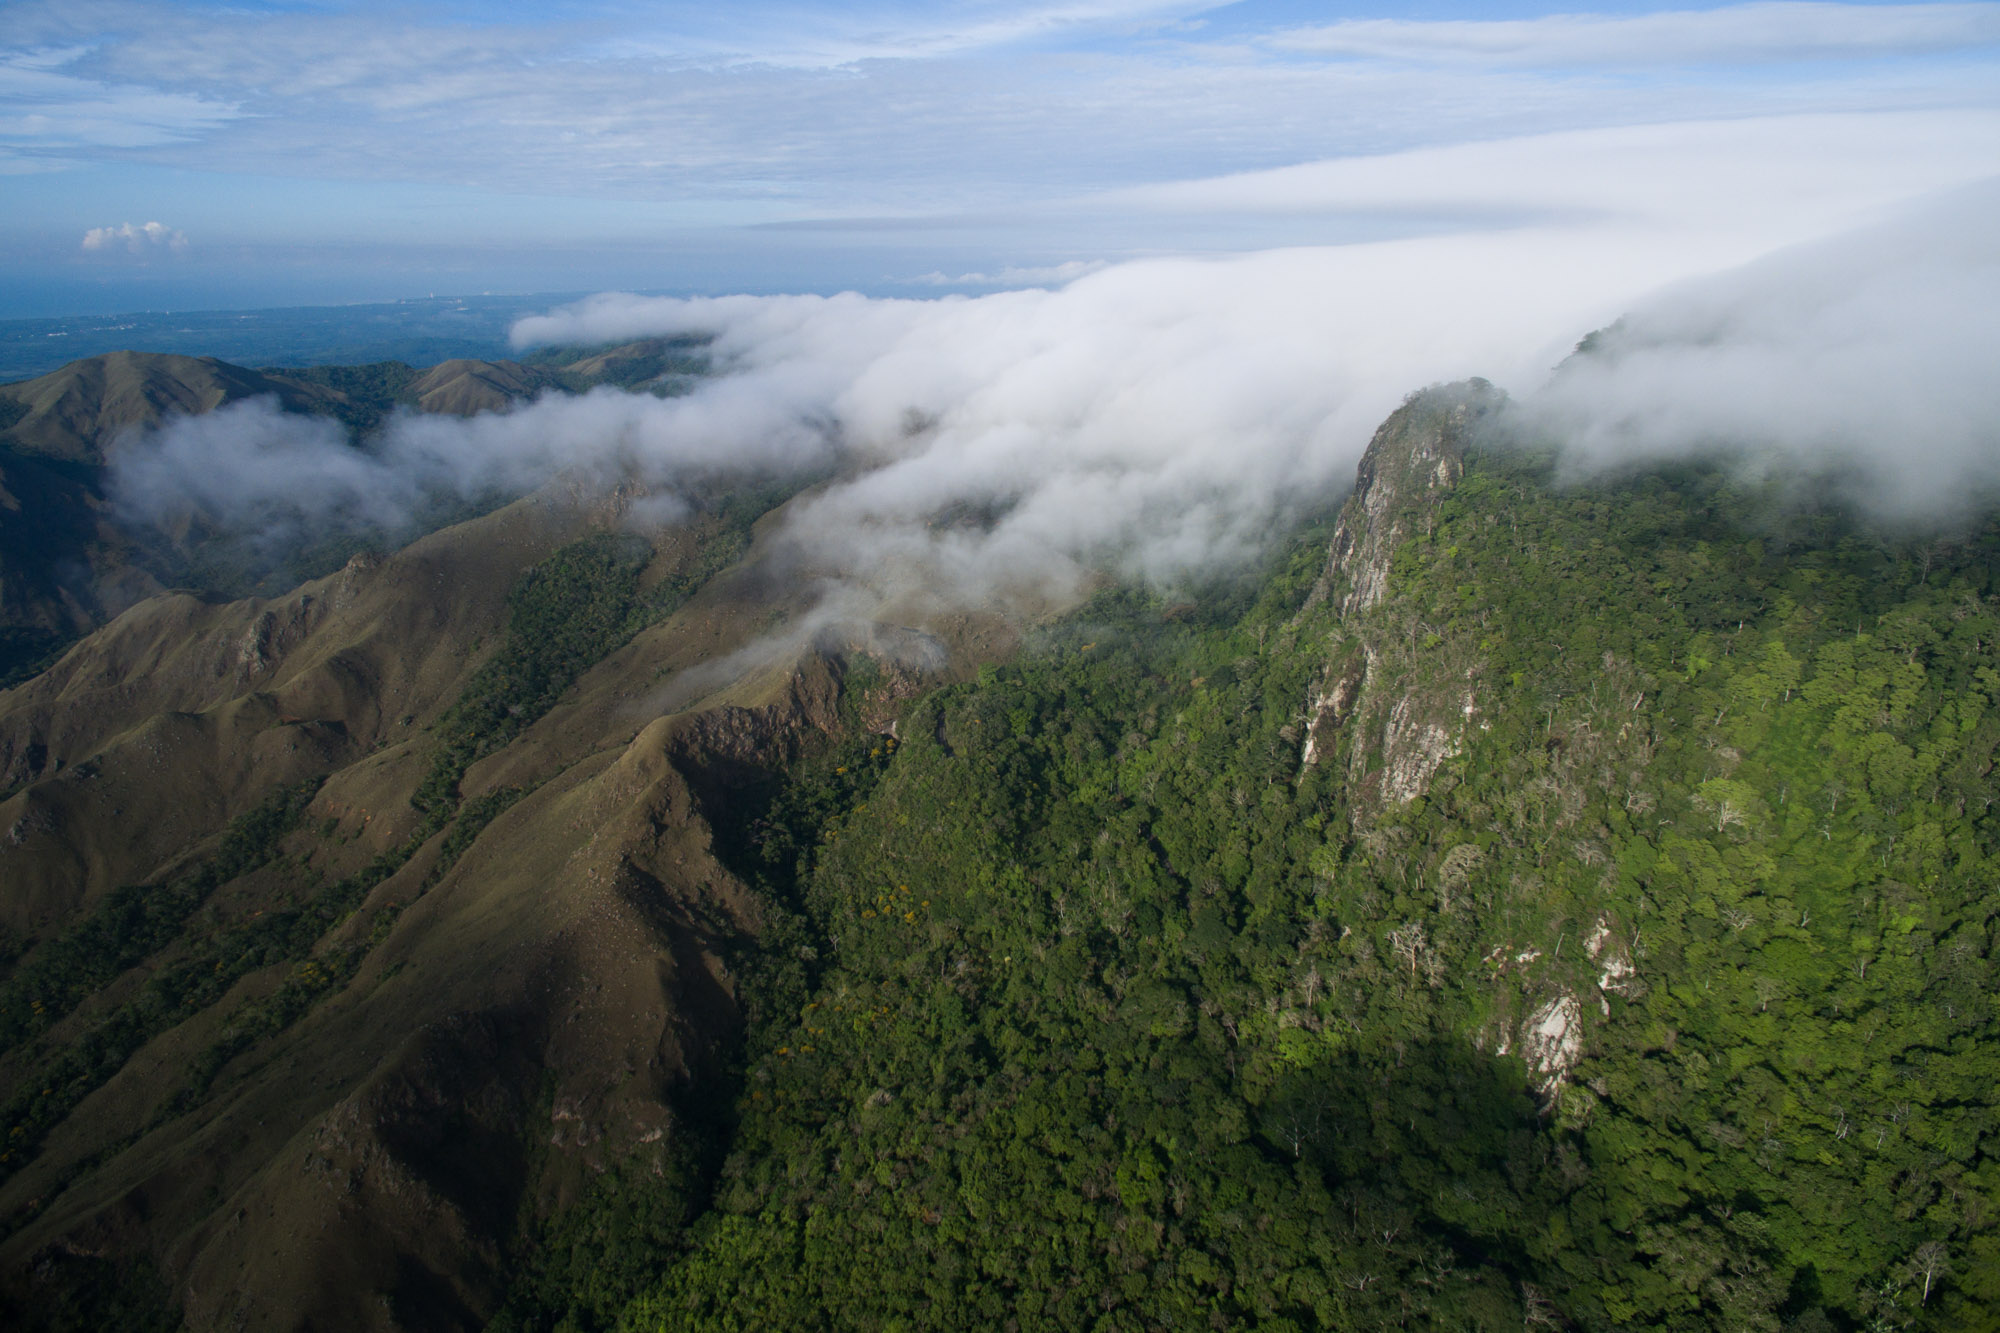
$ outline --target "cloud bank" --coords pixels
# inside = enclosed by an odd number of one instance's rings
[[[275,547],[298,543],[331,529],[369,529],[402,535],[436,503],[525,494],[557,477],[600,489],[629,480],[658,489],[639,509],[659,520],[682,516],[674,491],[729,476],[764,475],[824,465],[833,442],[809,417],[810,403],[768,398],[747,380],[716,382],[691,398],[663,399],[602,388],[579,396],[552,394],[508,412],[473,417],[398,415],[374,438],[356,445],[333,419],[285,413],[270,396],[240,401],[199,416],[172,418],[155,430],[122,439],[111,450],[110,494],[127,519],[172,528],[192,514],[227,533],[250,534]]]
[[[1061,285],[1106,267],[1106,262],[1101,260],[1072,260],[1052,265],[1004,268],[994,273],[968,272],[953,276],[937,270],[909,279],[912,285],[940,287],[1010,287]]]
[[[1633,310],[1520,405],[1532,428],[1567,445],[1575,465],[1585,472],[1717,451],[1836,476],[1851,499],[1880,515],[1924,527],[1947,524],[1993,499],[2000,482],[2000,185],[1986,185],[1912,217],[1787,252],[1725,274],[1679,285]]]
[[[1926,113],[1891,117],[1812,117],[1576,133],[1330,163],[1153,189],[1116,207],[1165,209],[1414,208],[1461,220],[1434,234],[1357,244],[1136,261],[1077,272],[1062,286],[925,300],[836,295],[669,299],[606,293],[518,323],[516,344],[603,344],[656,335],[706,334],[714,375],[675,400],[600,391],[470,420],[403,416],[360,450],[331,428],[249,404],[174,423],[121,451],[116,491],[131,514],[163,520],[194,508],[221,525],[366,523],[393,529],[439,498],[523,491],[565,473],[596,481],[635,476],[654,490],[663,516],[687,486],[722,476],[802,470],[835,475],[789,518],[800,569],[893,593],[925,587],[962,604],[1021,590],[1060,598],[1101,569],[1165,584],[1245,562],[1292,513],[1341,492],[1375,426],[1413,387],[1480,374],[1511,390],[1537,426],[1572,442],[1583,469],[1724,446],[1788,452],[1856,478],[1885,510],[1936,514],[1995,471],[2000,293],[1995,277],[2000,194],[1963,185],[1997,169],[1986,114]],[[1630,316],[1601,354],[1556,367],[1582,333]],[[1896,213],[1944,186],[1960,192],[1917,213]]]
[[[400,417],[364,449],[349,447],[334,427],[251,402],[175,422],[118,450],[115,492],[128,514],[167,522],[193,508],[222,526],[373,522],[393,529],[435,496],[524,490],[563,473],[605,482],[630,475],[665,493],[714,475],[837,468],[837,479],[794,511],[788,533],[803,567],[892,595],[923,587],[962,604],[1014,593],[1063,598],[1099,568],[1167,583],[1249,560],[1289,514],[1340,492],[1376,422],[1415,384],[1472,373],[1528,374],[1553,362],[1581,328],[1601,321],[1601,289],[1623,246],[1556,232],[1528,240],[1511,234],[1124,264],[1084,275],[1063,287],[929,300],[802,296],[675,299],[603,295],[519,324],[518,342],[601,343],[652,335],[706,333],[714,375],[686,397],[666,399],[601,390],[477,418]]]
[[[1540,374],[1583,329],[1610,317],[1603,293],[1630,284],[1630,238],[1593,225],[1199,259],[1154,259],[1089,272],[1060,288],[924,301],[802,296],[686,300],[603,295],[517,325],[518,343],[596,343],[652,335],[707,333],[720,380],[759,404],[785,404],[831,439],[853,472],[795,513],[791,534],[816,566],[867,579],[888,571],[977,600],[1025,584],[1059,596],[1099,568],[1165,583],[1249,560],[1289,514],[1343,490],[1375,425],[1414,385],[1479,373],[1505,381]]]
[[[712,329],[719,361],[734,379],[810,409],[865,468],[799,510],[793,533],[835,568],[918,568],[943,584],[982,592],[1018,573],[1064,585],[1097,566],[1164,581],[1245,560],[1292,507],[1343,488],[1373,427],[1410,387],[1481,373],[1516,392],[1522,418],[1565,444],[1579,473],[1724,449],[1841,476],[1853,501],[1901,520],[1946,523],[2000,482],[2000,188],[1981,187],[1900,218],[1681,285],[1638,305],[1592,354],[1549,371],[1601,292],[1626,277],[1622,247],[1591,231],[1463,238],[1124,265],[1080,278],[1063,289],[927,302],[759,298],[714,302],[604,296],[518,325],[518,340],[566,342]],[[987,517],[980,525],[936,526],[935,515],[971,510]]]

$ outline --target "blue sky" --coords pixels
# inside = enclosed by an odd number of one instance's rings
[[[626,289],[700,293],[840,290],[916,295],[1044,282],[1134,257],[1255,251],[1523,228],[1555,216],[1624,218],[1628,238],[1669,233],[1676,261],[1635,281],[1729,263],[2000,169],[2000,4],[1755,4],[1718,7],[1232,4],[1067,0],[1038,4],[167,4],[27,1],[0,6],[0,316],[374,300],[444,292]]]

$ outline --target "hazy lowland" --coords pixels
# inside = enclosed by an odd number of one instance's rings
[[[1981,197],[1665,294],[1592,335],[1536,381],[1423,383],[1418,324],[1314,342],[1297,257],[1126,265],[1050,290],[957,301],[594,299],[515,326],[515,358],[279,370],[169,354],[111,353],[0,391],[0,1266],[11,1324],[32,1328],[1875,1330],[2000,1328],[2000,1056],[1993,929],[2000,906],[2000,538],[1996,265],[1990,202]]]

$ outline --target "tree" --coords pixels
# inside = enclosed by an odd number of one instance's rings
[[[1392,952],[1406,962],[1413,978],[1429,949],[1428,936],[1422,922],[1410,921],[1390,931],[1388,939]]]
[[[1933,1240],[1920,1245],[1906,1262],[1905,1269],[1912,1281],[1920,1281],[1922,1285],[1920,1304],[1926,1304],[1935,1283],[1950,1272],[1948,1247],[1942,1242]]]

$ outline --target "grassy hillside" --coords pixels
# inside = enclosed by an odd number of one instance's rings
[[[621,531],[616,505],[535,497],[269,603],[154,603],[81,644],[58,668],[0,699],[0,767],[17,776],[1,807],[7,935],[0,984],[0,1291],[16,1321],[40,1310],[101,1310],[98,1289],[122,1291],[114,1306],[202,1294],[191,1320],[477,1323],[499,1293],[498,1247],[516,1224],[574,1192],[597,1157],[684,1151],[680,1129],[659,1146],[675,1092],[735,1023],[719,941],[755,928],[696,838],[677,756],[719,743],[627,706],[665,674],[754,633],[764,577],[740,574],[757,518],[785,492],[743,492],[646,541]],[[802,703],[781,697],[735,726],[781,755]],[[250,1216],[316,1217],[291,1253],[270,1257]],[[550,1115],[614,1122],[530,1160]],[[475,1122],[494,1154],[445,1169],[437,1145]],[[289,1152],[299,1133],[352,1188],[330,1194]],[[495,1040],[519,1057],[494,1063]],[[558,1040],[580,1021],[590,1038]]]

